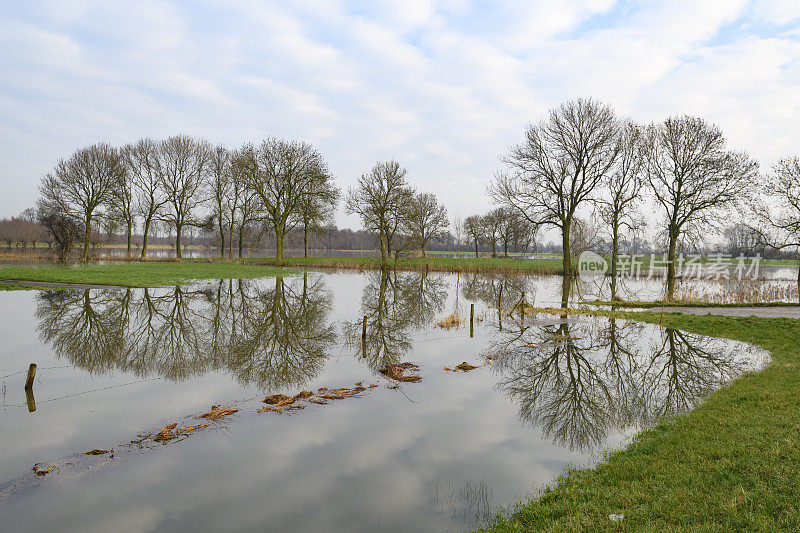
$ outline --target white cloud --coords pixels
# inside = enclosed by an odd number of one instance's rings
[[[309,0],[261,4],[242,0],[233,4],[210,0],[203,3],[157,2],[101,4],[52,2],[10,9],[0,17],[0,98],[1,184],[15,186],[0,202],[0,215],[14,214],[34,202],[38,180],[59,158],[79,146],[100,140],[123,143],[144,135],[158,137],[181,131],[233,145],[272,134],[313,141],[326,156],[344,189],[378,159],[396,157],[409,167],[412,182],[441,196],[452,214],[464,215],[488,208],[483,189],[498,165],[498,155],[521,137],[523,126],[566,99],[592,95],[614,104],[621,112],[646,122],[676,113],[700,114],[719,123],[735,144],[767,162],[794,149],[798,117],[798,37],[789,23],[800,18],[795,2],[654,0],[638,4],[599,0],[476,3],[465,0],[380,3]]]

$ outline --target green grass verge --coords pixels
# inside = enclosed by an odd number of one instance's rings
[[[540,530],[545,531],[796,531],[800,525],[800,359],[800,321],[786,318],[742,318],[715,316],[693,316],[671,313],[594,311],[588,314],[620,317],[649,322],[711,336],[744,341],[762,347],[772,354],[772,362],[762,371],[746,375],[717,391],[688,414],[663,421],[654,428],[641,432],[627,448],[610,454],[605,461],[593,468],[570,470],[542,492],[538,498],[517,508],[512,514],[500,518],[487,530],[496,531]],[[624,514],[623,522],[611,522],[609,514]]]
[[[623,300],[615,301],[606,301],[596,300],[594,301],[585,301],[579,302],[580,304],[621,308],[633,308],[644,309],[660,307],[729,307],[733,308],[742,307],[795,307],[800,306],[800,303],[780,302],[782,301],[772,302],[716,303],[699,301],[627,301]]]
[[[99,265],[95,264],[86,265],[30,267],[6,266],[0,267],[0,280],[11,280],[59,283],[114,285],[129,287],[152,287],[179,284],[202,279],[255,278],[291,274],[295,272],[278,268],[268,268],[252,264],[241,264],[217,262],[156,262],[129,262]]]

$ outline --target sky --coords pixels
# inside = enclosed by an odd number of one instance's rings
[[[415,0],[346,2],[301,0],[274,2],[205,0],[178,2],[144,0],[105,2],[70,0],[32,1],[0,0],[0,217],[15,215],[35,203],[40,178],[76,149],[102,140],[118,146],[145,137],[161,138],[181,132],[233,147],[271,135],[312,142],[326,158],[340,188],[348,188],[378,160],[397,159],[409,170],[408,179],[420,191],[436,193],[453,217],[485,212],[491,207],[485,187],[501,166],[499,156],[521,139],[526,125],[543,117],[549,108],[578,97],[593,97],[613,105],[619,114],[647,124],[677,114],[699,115],[721,126],[733,149],[748,151],[766,170],[777,158],[800,153],[800,3],[796,0],[672,0],[668,1],[558,0],[501,1]],[[359,228],[359,220],[339,210],[338,225]]]

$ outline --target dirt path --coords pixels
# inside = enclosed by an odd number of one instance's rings
[[[0,284],[5,284],[25,286],[35,287],[52,288],[77,289],[100,289],[113,288],[126,289],[127,287],[116,285],[88,284],[71,283],[51,282],[28,281],[16,280],[0,280]]]
[[[685,314],[702,315],[706,315],[710,314],[737,317],[748,317],[752,316],[766,318],[778,318],[782,317],[787,318],[800,319],[800,306],[777,306],[775,307],[657,307],[646,310],[656,313],[667,313],[672,312]]]

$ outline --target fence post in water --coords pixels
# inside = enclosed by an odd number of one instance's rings
[[[362,341],[365,341],[367,336],[367,317],[366,314],[363,318],[362,327]]]
[[[520,310],[521,314],[521,320],[525,321],[524,320],[525,316],[525,296],[523,293],[521,300],[521,306]]]
[[[36,411],[36,407],[34,395],[32,388],[30,389],[25,389],[28,410],[29,408],[29,412],[33,412]]]
[[[474,337],[474,329],[473,325],[474,319],[474,303],[471,304],[470,315],[470,337]]]
[[[36,364],[32,363],[29,367],[27,375],[27,378],[25,386],[25,390],[32,390],[35,376],[36,372],[37,366]]]

